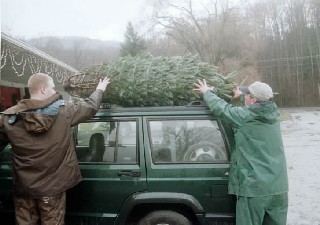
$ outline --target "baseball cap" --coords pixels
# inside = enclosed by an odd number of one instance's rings
[[[261,101],[268,101],[272,99],[274,95],[272,88],[267,84],[259,81],[257,81],[248,86],[249,93],[255,98]]]
[[[240,86],[239,89],[242,93],[249,94],[250,94],[250,92],[247,86]]]

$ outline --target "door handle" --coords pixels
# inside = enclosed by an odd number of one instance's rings
[[[127,176],[136,177],[140,177],[140,172],[138,171],[119,171],[118,174],[118,176]]]

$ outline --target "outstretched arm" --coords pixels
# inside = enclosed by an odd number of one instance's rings
[[[96,88],[98,91],[98,89],[103,91],[104,92],[105,91],[107,86],[110,82],[108,77],[105,77],[102,81],[100,78],[100,81]]]
[[[193,90],[199,92],[203,93],[204,97],[204,101],[206,102],[208,106],[215,116],[226,121],[227,121],[236,127],[240,126],[244,121],[246,121],[249,115],[249,111],[246,108],[242,107],[236,107],[233,105],[228,103],[213,93],[208,91],[213,89],[213,87],[208,86],[206,80],[202,79],[204,80],[198,80],[198,83],[194,83],[195,87]]]
[[[105,77],[104,79],[100,79],[95,91],[87,98],[82,102],[78,104],[73,105],[69,107],[68,106],[69,110],[72,120],[72,126],[73,126],[90,118],[93,117],[98,110],[100,106],[103,96],[103,94],[107,87],[109,83],[110,83],[109,78]]]
[[[197,87],[192,90],[200,92],[204,94],[206,92],[210,90],[212,90],[215,88],[213,87],[208,86],[205,79],[202,80],[202,81],[199,79],[198,78],[198,83],[194,83],[194,85]]]

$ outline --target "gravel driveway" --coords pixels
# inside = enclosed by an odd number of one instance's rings
[[[320,225],[320,108],[305,108],[301,109],[281,109],[288,112],[292,115],[292,120],[282,122],[281,125],[286,154],[289,180],[289,203],[288,220],[287,225]]]

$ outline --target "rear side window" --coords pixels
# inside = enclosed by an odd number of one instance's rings
[[[12,149],[11,144],[9,144],[1,151],[0,152],[0,163],[11,163],[13,158],[13,153]]]
[[[223,138],[217,122],[213,120],[164,120],[162,121],[149,121],[150,138],[152,153],[152,159],[154,163],[210,163],[223,163],[229,160],[224,140]]]
[[[74,133],[75,134],[76,150],[79,162],[102,162],[116,164],[137,164],[137,128],[136,121],[110,121],[108,122],[92,122],[79,124]]]

